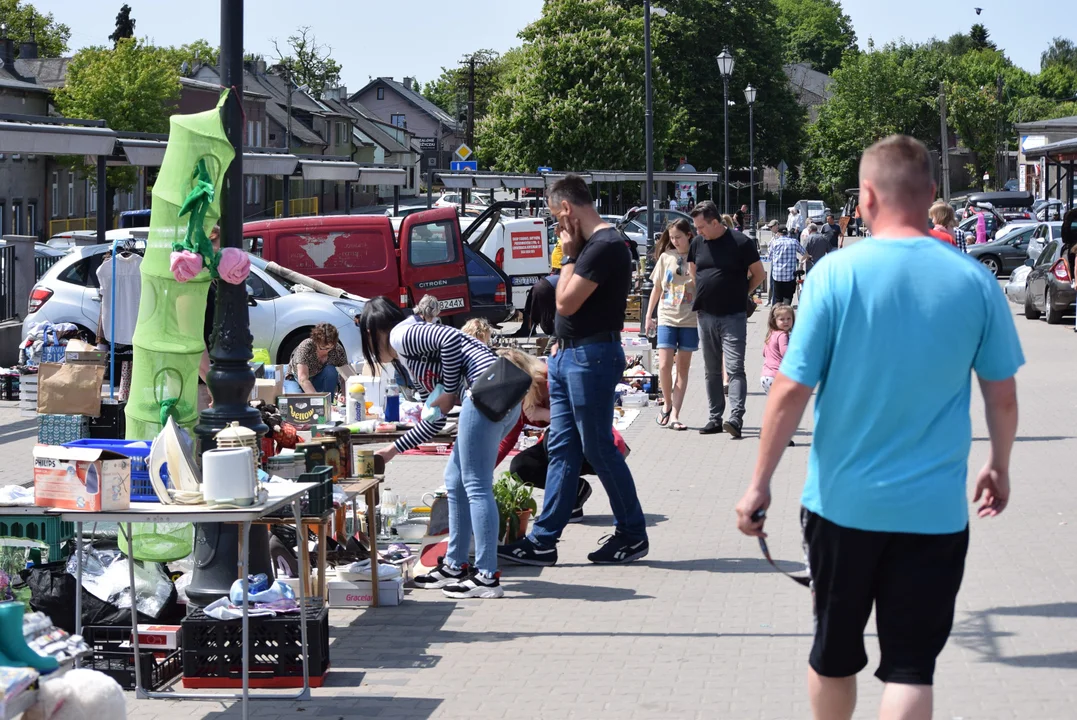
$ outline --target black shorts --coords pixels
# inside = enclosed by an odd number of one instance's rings
[[[867,665],[863,634],[874,604],[877,630],[882,659],[875,675],[884,682],[931,685],[937,656],[946,644],[953,622],[956,597],[961,583],[969,538],[968,527],[959,533],[938,535],[865,531],[839,526],[805,509],[802,513],[805,542],[815,598],[816,630],[809,663],[821,677],[845,677],[855,675]]]

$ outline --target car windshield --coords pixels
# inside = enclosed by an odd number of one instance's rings
[[[274,272],[270,271],[267,267],[268,263],[261,258],[248,253],[252,265],[263,272],[275,281],[282,285],[288,292],[294,292],[294,288],[296,284],[288,280]]]
[[[807,203],[808,213],[809,217],[814,217],[821,214],[825,211],[825,206],[823,202],[819,201],[808,201]]]

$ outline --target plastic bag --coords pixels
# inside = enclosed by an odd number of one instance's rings
[[[83,548],[83,566],[82,583],[84,588],[95,597],[118,608],[130,608],[130,575],[127,558],[122,555],[119,550],[100,550],[92,548]],[[138,612],[156,618],[174,594],[175,586],[157,563],[141,564],[135,562],[135,586]],[[77,571],[76,554],[68,559],[66,571],[74,577]]]

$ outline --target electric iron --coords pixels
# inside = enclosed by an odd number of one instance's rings
[[[151,483],[158,498],[164,504],[196,504],[202,502],[201,481],[200,471],[195,461],[193,445],[187,433],[176,424],[173,418],[169,417],[165,425],[153,442],[147,464]],[[167,464],[167,475],[162,472]],[[170,488],[166,483],[166,476],[170,484]]]

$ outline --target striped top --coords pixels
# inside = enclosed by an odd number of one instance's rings
[[[496,357],[492,350],[476,339],[454,328],[445,325],[426,323],[417,316],[412,316],[395,327],[390,333],[390,345],[397,352],[399,359],[394,365],[408,386],[416,390],[423,403],[438,383],[442,384],[446,393],[458,394],[478,378],[481,373],[495,362]],[[435,422],[422,421],[395,442],[396,451],[404,452],[430,440],[444,427],[446,420],[442,418]]]

